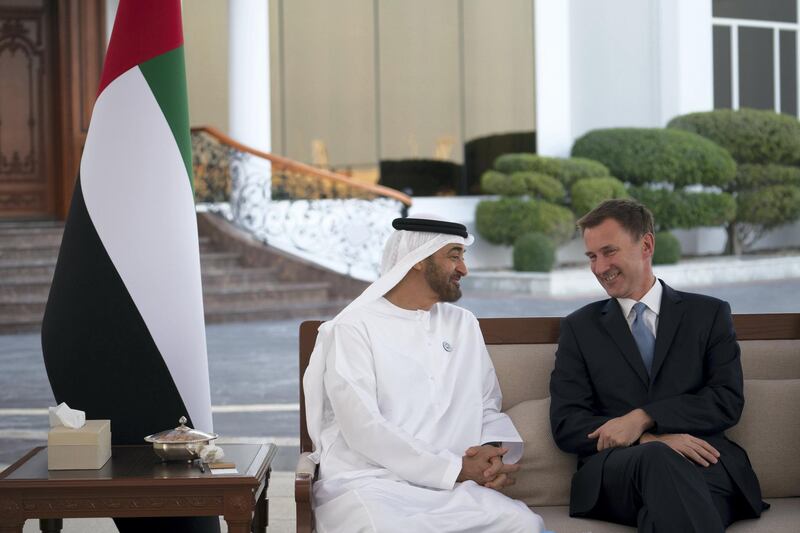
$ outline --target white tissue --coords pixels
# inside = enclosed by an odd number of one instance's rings
[[[198,454],[204,463],[212,463],[221,461],[224,457],[224,452],[222,448],[212,443],[203,446],[198,450]]]
[[[49,415],[50,427],[64,426],[70,428],[77,429],[83,427],[85,424],[86,419],[85,412],[69,408],[67,404],[63,402],[56,407],[49,407]]]

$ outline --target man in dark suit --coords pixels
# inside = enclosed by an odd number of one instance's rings
[[[585,306],[563,319],[555,365],[551,378],[551,427],[556,444],[564,451],[578,455],[578,469],[572,480],[570,516],[592,517],[639,527],[639,531],[718,533],[737,519],[757,517],[766,506],[762,501],[759,484],[745,451],[723,434],[738,422],[744,403],[740,351],[735,337],[729,304],[712,297],[675,291],[652,275],[652,257],[655,245],[652,214],[643,206],[632,200],[609,200],[579,220],[592,272],[611,298]]]

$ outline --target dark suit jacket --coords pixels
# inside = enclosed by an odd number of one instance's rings
[[[706,440],[721,453],[720,459],[756,516],[760,515],[762,504],[759,484],[744,450],[726,437],[723,432],[738,423],[744,404],[740,350],[735,337],[729,305],[721,300],[701,295],[675,291],[662,282],[663,292],[659,316],[652,373],[648,376],[636,344],[617,300],[611,299],[590,304],[562,319],[556,360],[550,383],[551,401],[551,427],[555,441],[562,450],[578,455],[578,470],[573,478],[570,511],[574,515],[586,514],[596,505],[600,491],[603,464],[610,450],[597,453],[596,441],[586,436],[611,418],[621,416],[636,408],[643,408],[655,422],[652,433],[688,433]]]

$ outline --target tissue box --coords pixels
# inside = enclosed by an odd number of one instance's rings
[[[48,469],[53,470],[84,469],[99,469],[106,463],[111,456],[111,443],[110,420],[87,420],[84,426],[78,429],[74,429],[61,426],[51,428],[48,434]]]

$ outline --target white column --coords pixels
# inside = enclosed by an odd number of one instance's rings
[[[658,30],[660,34],[660,122],[659,126],[665,126],[668,121],[678,115],[700,111],[708,111],[713,109],[713,51],[712,0],[672,0],[667,2],[659,2]]]
[[[228,0],[229,48],[229,135],[247,146],[265,152],[271,152],[271,101],[269,77],[269,0]],[[269,161],[251,156],[235,163],[243,166],[234,173],[230,202],[234,219],[240,223],[255,213],[265,213],[271,199],[271,166]]]
[[[267,152],[271,151],[271,137],[270,108],[271,102],[269,76],[269,19],[268,0],[228,0],[229,18],[229,134],[238,141],[251,147]]]
[[[571,70],[572,65],[570,40],[570,0],[535,0],[534,7],[535,100],[537,152],[541,155],[564,157],[569,155],[573,139],[572,135]]]

